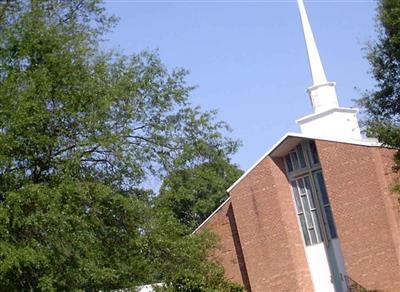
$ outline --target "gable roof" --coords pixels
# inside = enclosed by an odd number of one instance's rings
[[[375,139],[371,139],[367,138],[362,140],[340,139],[330,137],[306,135],[298,133],[294,133],[288,132],[280,139],[263,155],[259,159],[237,180],[227,189],[228,193],[234,189],[260,162],[268,156],[275,157],[279,157],[286,154],[289,151],[303,139],[307,139],[320,140],[343,143],[350,144],[372,147],[378,147],[383,145]],[[193,232],[193,234],[199,230],[217,213],[221,210],[223,206],[231,200],[231,197],[228,197],[215,211],[196,228]]]
[[[362,140],[342,139],[339,139],[326,136],[316,136],[308,135],[297,133],[291,133],[287,133],[276,143],[263,155],[236,181],[227,189],[228,193],[236,187],[256,166],[264,159],[268,156],[275,157],[281,156],[286,153],[296,145],[300,140],[305,139],[323,140],[342,143],[359,145],[372,147],[373,146],[377,147],[383,145],[375,139],[371,139],[367,138]]]

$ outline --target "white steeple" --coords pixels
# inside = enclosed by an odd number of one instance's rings
[[[303,0],[297,0],[306,44],[310,68],[313,81],[313,85],[307,89],[314,110],[313,114],[304,117],[296,121],[300,125],[301,133],[326,137],[354,139],[358,140],[362,139],[357,118],[358,109],[339,107],[338,100],[336,93],[334,82],[328,82],[324,70],[305,8]]]
[[[310,68],[313,81],[313,85],[307,89],[310,96],[312,105],[315,113],[318,113],[331,108],[338,107],[338,100],[336,95],[335,84],[334,82],[328,82],[325,74],[321,60],[312,31],[305,8],[303,0],[297,0],[299,8],[302,24],[306,44]]]
[[[320,57],[315,41],[311,28],[307,15],[304,5],[303,0],[297,0],[298,4],[301,18],[304,35],[309,59],[310,67],[314,85],[327,83],[326,75],[325,74]]]

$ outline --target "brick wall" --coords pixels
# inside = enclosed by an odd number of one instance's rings
[[[391,191],[395,184],[400,184],[400,172],[393,170],[393,158],[395,152],[391,149],[383,148],[379,148],[375,153],[379,153],[381,166],[380,171],[380,177],[384,179],[382,183],[387,212],[389,223],[391,227],[392,235],[396,249],[397,254],[397,258],[400,265],[400,213],[399,194]]]
[[[283,170],[281,160],[273,160],[268,156],[254,168],[230,193],[238,231],[239,231],[243,254],[247,269],[252,291],[313,291],[312,284],[306,261],[303,244],[295,212],[290,188]]]
[[[207,229],[217,235],[219,239],[219,243],[217,249],[213,250],[212,256],[224,267],[226,276],[230,279],[245,286],[249,291],[249,281],[248,279],[246,265],[243,258],[240,239],[237,228],[231,202],[227,202],[215,215],[208,220],[201,230]]]
[[[368,290],[400,291],[399,238],[399,219],[397,211],[396,199],[389,189],[395,177],[391,170],[391,161],[394,150],[324,141],[317,141],[317,146],[333,212],[348,274],[355,281]]]

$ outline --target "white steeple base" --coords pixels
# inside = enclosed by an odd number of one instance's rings
[[[307,91],[310,97],[312,106],[313,106],[315,113],[319,113],[327,110],[333,108],[339,107],[335,86],[335,82],[327,82],[322,84],[314,85],[308,88]]]
[[[301,133],[307,135],[324,137],[329,138],[343,139],[362,140],[361,134],[357,118],[358,109],[338,107],[334,107],[322,112],[311,114],[299,119],[296,122],[300,125]]]

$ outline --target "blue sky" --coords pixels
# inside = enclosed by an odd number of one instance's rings
[[[158,49],[163,62],[170,68],[183,67],[191,71],[187,83],[198,86],[191,96],[192,103],[206,109],[219,109],[218,117],[228,123],[233,129],[232,136],[241,140],[244,144],[232,160],[246,170],[282,136],[287,132],[300,131],[294,120],[313,112],[305,89],[312,84],[296,0],[268,1],[153,1],[108,0],[106,4],[107,11],[121,18],[119,24],[109,36],[109,46],[122,49],[125,54],[137,53],[144,49]],[[358,98],[361,91],[373,87],[373,82],[368,74],[369,67],[362,50],[366,43],[375,37],[375,15],[376,1],[338,1],[304,1],[328,79],[336,82],[340,106],[354,106],[353,99]]]

